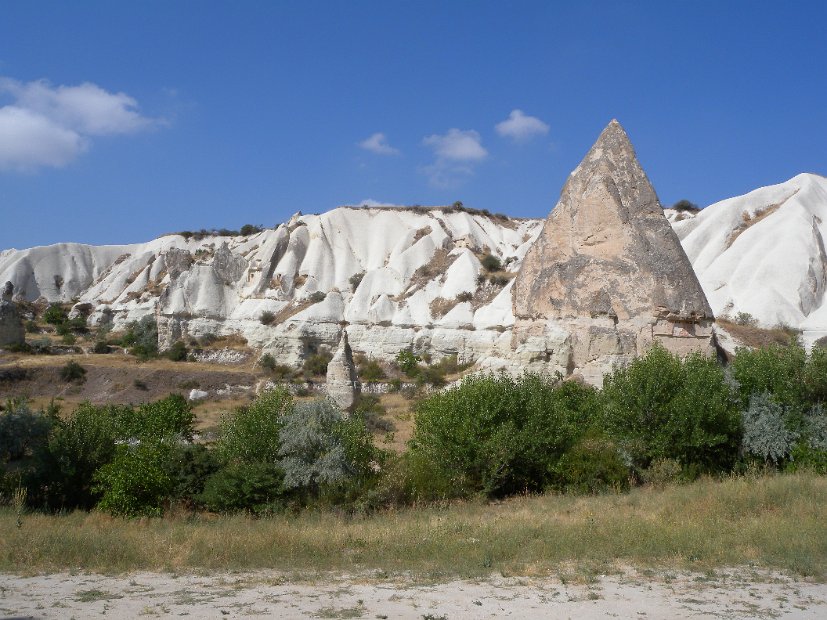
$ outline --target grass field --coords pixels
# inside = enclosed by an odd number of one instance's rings
[[[381,513],[365,517],[350,517],[321,512],[257,519],[241,516],[220,517],[183,515],[151,520],[127,521],[96,513],[75,513],[63,516],[24,514],[19,529],[15,512],[9,508],[0,509],[0,570],[21,573],[78,569],[105,572],[141,570],[241,570],[271,568],[289,571],[353,571],[376,570],[432,578],[485,576],[496,572],[507,576],[524,575],[572,574],[584,577],[630,565],[639,568],[678,568],[702,571],[727,566],[750,566],[781,570],[822,579],[827,575],[827,478],[798,474],[709,480],[661,489],[639,488],[627,494],[590,497],[556,496],[520,497],[494,504],[475,502]]]

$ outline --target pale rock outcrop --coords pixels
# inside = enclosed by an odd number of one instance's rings
[[[615,363],[623,363],[644,352],[655,341],[682,355],[696,350],[710,353],[713,313],[689,261],[664,212],[623,128],[613,119],[566,182],[559,201],[523,261],[513,288],[514,329],[512,343],[515,359],[523,367],[578,375],[598,385]]]
[[[25,331],[22,318],[16,304],[13,300],[14,287],[11,282],[7,282],[2,290],[2,296],[0,299],[0,347],[17,345],[21,345],[25,343]]]
[[[360,388],[354,363],[351,348],[349,344],[347,332],[343,331],[339,345],[328,365],[326,379],[326,392],[329,398],[344,412],[351,412],[356,403],[360,392]]]

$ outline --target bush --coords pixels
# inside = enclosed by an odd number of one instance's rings
[[[358,377],[364,382],[376,382],[386,378],[386,374],[378,362],[373,359],[364,359],[359,361],[357,371]]]
[[[35,333],[39,333],[40,330],[36,322],[31,320],[25,322],[25,331],[32,334]]]
[[[328,352],[322,352],[310,356],[306,359],[303,365],[304,374],[311,377],[316,376],[325,376],[327,371],[328,364],[332,358],[332,354]]]
[[[282,417],[282,427],[280,433],[279,456],[279,465],[284,472],[284,487],[289,488],[303,488],[314,494],[323,486],[336,485],[342,483],[356,473],[348,454],[341,432],[344,422],[342,414],[329,400],[320,399],[309,403],[300,403]]]
[[[176,340],[165,353],[165,357],[170,360],[178,362],[181,361],[186,361],[188,357],[188,351],[184,342],[180,340]]]
[[[802,346],[779,346],[775,345],[766,348],[750,350],[746,349],[739,349],[731,364],[731,373],[737,384],[742,409],[748,409],[753,394],[769,394],[775,402],[788,407],[800,408],[806,405],[809,399],[807,394],[805,377],[807,364],[807,356]]]
[[[502,265],[500,259],[494,255],[489,253],[484,256],[480,261],[482,266],[486,271],[490,272],[494,272],[502,270]]]
[[[628,490],[630,472],[628,467],[624,462],[614,442],[598,435],[584,438],[563,455],[556,468],[559,478],[560,487],[569,492],[591,494],[604,492],[609,490],[622,491]]]
[[[122,346],[129,348],[130,353],[144,360],[158,356],[158,339],[157,322],[153,316],[145,316],[140,321],[130,323],[121,341]]]
[[[221,420],[216,449],[218,456],[226,463],[254,463],[258,462],[275,463],[279,457],[279,434],[284,414],[293,407],[293,399],[289,392],[284,389],[277,389],[263,393],[249,406],[237,409],[235,413],[225,417]]]
[[[317,291],[308,296],[308,300],[312,303],[318,303],[323,301],[326,297],[326,293],[321,291]]]
[[[421,358],[408,349],[399,351],[396,357],[396,361],[397,365],[402,372],[409,376],[415,375]]]
[[[37,411],[32,411],[28,403],[23,399],[12,399],[7,402],[4,409],[0,411],[0,463],[21,459],[47,442],[49,433],[55,420],[55,416],[53,412]]]
[[[191,405],[181,394],[170,394],[166,398],[140,405],[138,409],[121,418],[118,429],[119,436],[124,439],[136,438],[145,441],[152,441],[170,438],[192,439],[194,418]]]
[[[147,516],[161,516],[163,512],[163,505],[170,497],[175,487],[175,482],[168,472],[165,466],[174,448],[171,444],[161,441],[144,441],[134,445],[119,445],[113,460],[100,468],[94,475],[95,485],[92,489],[102,495],[97,507],[116,516],[130,517]]]
[[[104,341],[97,341],[92,349],[93,353],[98,354],[109,354],[111,350],[110,346]]]
[[[199,497],[203,491],[207,479],[219,470],[219,464],[213,451],[202,444],[190,444],[175,445],[163,465],[167,474],[173,481],[173,487],[169,495],[172,500],[181,501],[191,507],[199,502]]]
[[[82,508],[89,509],[95,504],[100,494],[93,489],[93,476],[98,469],[113,459],[115,452],[115,441],[118,436],[119,407],[97,407],[85,402],[65,421],[56,421],[48,442],[35,452],[35,462],[33,470],[28,477],[29,499],[31,504],[50,510]]]
[[[241,228],[239,232],[241,236],[248,236],[253,235],[259,233],[263,231],[263,227],[249,224],[244,224]]]
[[[196,500],[210,510],[218,512],[232,512],[246,510],[256,513],[266,512],[280,499],[284,492],[283,485],[283,471],[273,463],[259,462],[235,463],[227,465],[207,478],[202,492]]]
[[[455,299],[458,303],[468,302],[472,301],[473,297],[473,293],[466,291],[458,294]]]
[[[51,304],[44,312],[43,317],[42,317],[45,322],[52,325],[60,325],[64,323],[68,320],[68,314],[65,308],[58,304]]]
[[[275,320],[276,316],[274,312],[270,311],[263,311],[260,316],[260,322],[264,325],[268,325],[272,324]]]
[[[376,506],[409,505],[444,500],[456,495],[452,481],[445,471],[421,452],[409,451],[399,455],[388,455],[384,463],[383,471],[371,498]]]
[[[588,428],[597,409],[597,393],[591,388],[568,381],[557,387],[547,379],[534,375],[525,375],[517,380],[504,375],[467,376],[459,386],[426,398],[416,408],[415,428],[411,450],[432,461],[443,477],[451,481],[452,495],[465,495],[481,492],[492,497],[527,491],[539,491],[554,482],[554,468],[565,452],[569,450]]]
[[[765,461],[775,464],[784,459],[789,455],[798,438],[798,433],[791,429],[787,412],[783,406],[773,401],[768,393],[754,394],[750,399],[749,406],[743,413],[743,434],[742,445],[745,452],[758,457]]]
[[[60,373],[61,379],[66,382],[72,382],[81,383],[85,381],[85,376],[87,373],[86,369],[74,360],[70,360],[61,368]]]
[[[604,379],[605,425],[607,431],[630,457],[636,466],[645,468],[656,458],[674,458],[685,467],[693,466],[710,471],[726,470],[734,464],[740,439],[740,418],[736,399],[725,379],[724,372],[715,360],[694,353],[682,360],[656,343],[646,355],[638,358],[625,368],[618,368]]]
[[[351,286],[351,290],[355,292],[364,277],[365,273],[364,271],[352,275],[349,279],[349,282]]]

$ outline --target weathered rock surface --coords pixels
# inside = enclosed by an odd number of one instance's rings
[[[22,318],[13,299],[14,288],[12,282],[7,282],[2,290],[2,297],[0,297],[0,347],[25,344],[25,331]]]
[[[643,353],[654,341],[661,341],[668,349],[683,354],[696,350],[710,351],[713,314],[691,265],[668,220],[623,128],[613,119],[566,182],[559,201],[526,256],[514,283],[514,326],[512,346],[518,363],[538,369],[551,367],[565,374],[579,374],[589,382],[598,383],[613,364]]]
[[[356,403],[360,390],[351,348],[348,341],[347,331],[343,331],[341,340],[338,347],[328,365],[326,379],[326,391],[329,398],[334,401],[339,408],[346,412],[350,412]]]

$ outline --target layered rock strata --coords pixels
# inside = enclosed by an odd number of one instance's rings
[[[614,366],[644,352],[655,340],[680,355],[694,351],[711,352],[713,314],[691,265],[668,220],[623,128],[613,119],[566,182],[560,198],[522,264],[513,288],[514,327],[511,340],[514,359],[521,367],[579,375],[591,383],[600,384],[604,374]]]

